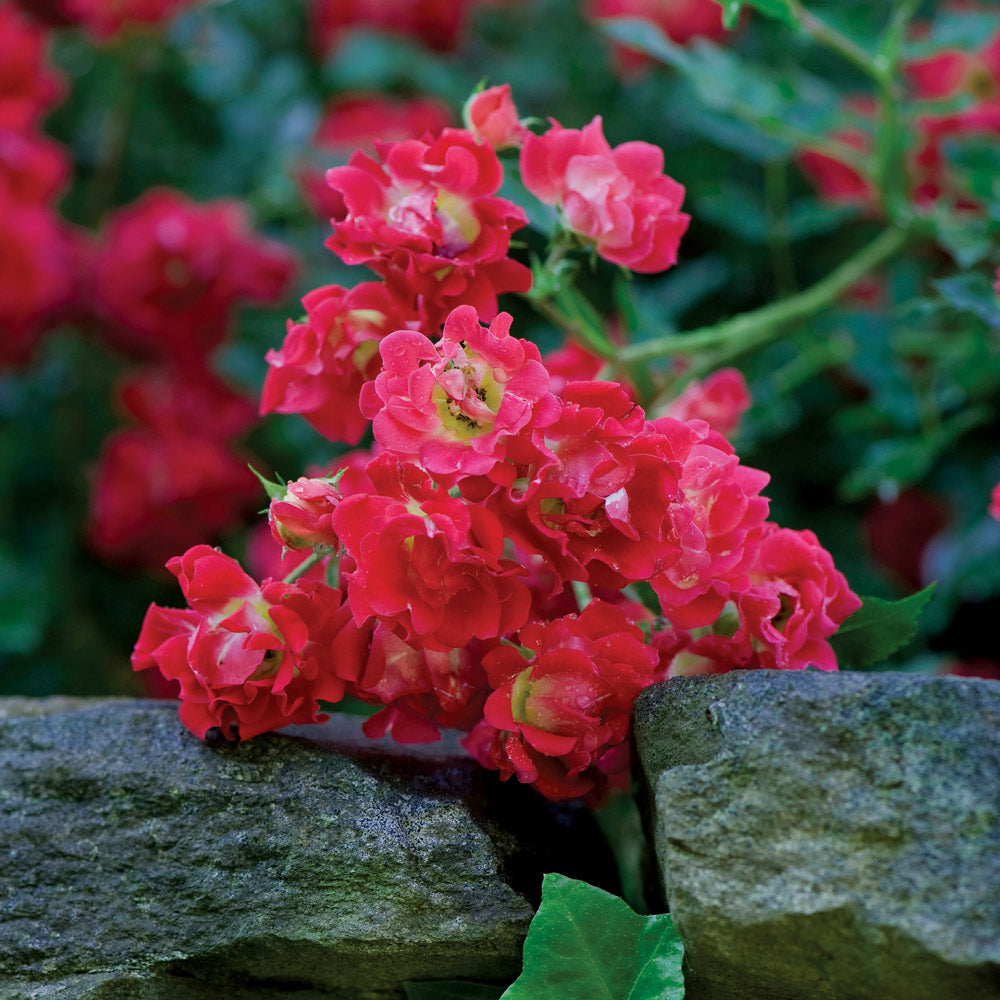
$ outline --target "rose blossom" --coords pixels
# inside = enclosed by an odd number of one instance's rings
[[[282,298],[294,271],[294,254],[282,244],[258,236],[250,229],[243,205],[229,200],[198,204],[175,190],[154,189],[112,215],[102,234],[93,265],[93,309],[104,325],[103,334],[109,344],[139,358],[175,358],[182,362],[209,353],[227,337],[234,307],[241,302],[272,303]]]
[[[258,586],[233,559],[206,545],[198,545],[168,562],[168,568],[177,578],[190,608],[171,609],[150,605],[132,656],[133,670],[157,668],[164,677],[180,682],[180,719],[199,738],[206,738],[213,728],[228,740],[246,739],[288,724],[326,721],[319,711],[318,701],[335,702],[343,697],[346,683],[358,677],[367,647],[369,629],[356,627],[340,592],[315,581],[292,585],[268,579]]]
[[[650,578],[650,583],[659,598],[663,612],[675,625],[685,628],[703,627],[716,619],[732,591],[740,590],[749,583],[748,573],[758,544],[758,533],[768,513],[769,501],[759,493],[770,479],[767,473],[741,464],[730,443],[700,420],[681,423],[667,417],[651,422],[651,427],[669,439],[674,460],[680,463],[679,496],[667,511],[664,535],[670,545],[671,557],[662,561]]]
[[[343,497],[335,481],[336,477],[311,478],[303,477],[287,484],[283,498],[273,498],[269,504],[268,521],[275,541],[288,548],[299,549],[320,546],[335,549],[339,547],[339,541],[331,525],[332,516]]]
[[[580,614],[546,622],[534,622],[519,630],[518,643],[534,654],[527,661],[518,648],[504,645],[486,654],[482,663],[493,689],[484,706],[484,719],[462,743],[484,766],[499,770],[504,780],[515,774],[520,782],[533,784],[545,797],[557,800],[588,795],[598,800],[610,784],[621,785],[627,778],[628,757],[626,743],[633,700],[652,680],[659,656],[643,642],[642,632],[620,609],[595,599]]]
[[[483,320],[495,316],[498,293],[528,290],[531,280],[530,270],[507,256],[511,233],[526,224],[523,210],[506,199],[494,196],[502,181],[502,168],[493,149],[463,129],[446,129],[433,141],[412,140],[377,145],[381,163],[358,151],[346,166],[332,168],[327,174],[328,184],[343,197],[347,215],[333,221],[334,234],[326,243],[346,264],[368,264],[401,297],[415,295],[426,332],[432,335],[451,307],[461,304],[473,305]]]
[[[8,3],[0,6],[0,128],[26,129],[36,125],[63,93],[63,81],[46,62],[47,33]]]
[[[445,128],[452,124],[452,115],[448,106],[432,98],[393,99],[380,94],[357,93],[338,96],[327,104],[313,137],[313,144],[326,161],[324,168],[329,166],[329,154],[345,158],[358,149],[374,155],[377,141],[396,142],[408,139],[422,139],[429,135],[435,138]],[[316,165],[303,165],[297,172],[298,180],[309,207],[322,219],[342,219],[346,213],[343,197],[325,182],[325,170]]]
[[[520,147],[530,131],[520,123],[517,110],[512,100],[510,84],[504,84],[485,89],[473,94],[467,101],[463,109],[463,120],[471,133],[497,150]]]
[[[377,738],[389,735],[400,744],[439,741],[441,728],[456,728],[468,732],[482,717],[482,707],[489,690],[480,661],[482,651],[477,641],[441,652],[406,643],[382,624],[377,624],[373,634],[369,655],[362,674],[348,693],[366,701],[385,706],[363,723],[363,730],[369,737]]]
[[[531,602],[519,565],[503,557],[503,529],[493,514],[437,487],[421,469],[385,452],[370,462],[367,471],[373,486],[371,493],[356,493],[343,499],[332,514],[331,524],[355,568],[344,570],[350,603],[359,624],[373,614],[406,641],[439,651],[463,646],[473,638],[490,639],[514,630],[524,623]]]
[[[568,383],[576,381],[594,381],[606,364],[605,360],[573,340],[567,340],[562,346],[543,357],[543,362],[550,376],[550,389],[557,394],[561,393]]]
[[[588,0],[587,15],[591,20],[643,19],[655,25],[674,42],[683,45],[698,37],[721,40],[728,34],[723,24],[721,5],[714,0]],[[641,69],[650,63],[650,59],[639,51],[628,46],[615,44],[614,50],[617,60],[623,70],[629,72]]]
[[[501,312],[486,329],[478,322],[474,308],[461,305],[448,315],[441,340],[434,344],[419,332],[400,331],[387,336],[380,346],[384,370],[361,390],[361,412],[372,421],[375,438],[382,447],[405,456],[419,457],[422,466],[434,476],[452,478],[455,474],[484,475],[505,457],[505,442],[531,426],[537,428],[553,421],[559,405],[548,389],[549,379],[535,344],[510,336],[511,315]]]
[[[835,567],[831,556],[819,543],[815,534],[809,530],[796,531],[768,523],[760,531],[759,544],[754,546],[754,560],[749,572],[751,584],[747,591],[733,596],[741,623],[733,638],[743,643],[748,655],[752,647],[761,666],[780,669],[803,669],[810,665],[826,670],[837,670],[837,660],[828,640],[844,620],[861,606],[861,601],[850,589],[844,576]]]
[[[287,332],[282,348],[266,353],[269,368],[262,392],[260,413],[299,413],[325,437],[355,445],[368,430],[369,420],[359,411],[359,396],[363,386],[377,375],[381,367],[378,346],[387,333],[414,325],[415,319],[379,282],[364,282],[349,289],[334,285],[316,288],[302,299],[307,313],[301,322],[288,321]]]
[[[363,28],[389,32],[410,38],[434,50],[446,51],[456,47],[469,9],[490,0],[355,0],[312,0],[310,19],[312,34],[316,39],[321,52],[327,53],[337,44],[346,30],[353,28]]]
[[[64,187],[70,172],[69,160],[62,146],[37,131],[0,128],[0,185],[5,186],[11,197],[18,202],[41,204],[51,201]]]
[[[141,27],[147,28],[159,25],[168,20],[185,8],[194,5],[198,0],[63,0],[61,13],[101,40],[111,39],[126,29]]]
[[[88,543],[104,560],[124,567],[161,566],[168,557],[235,524],[259,499],[261,489],[247,466],[247,457],[234,454],[224,443],[202,433],[160,433],[141,426],[113,432],[105,441],[94,474],[87,531]]]
[[[925,585],[925,558],[932,541],[945,527],[950,519],[943,499],[921,489],[912,487],[903,490],[891,501],[874,500],[864,513],[862,520],[864,539],[872,559],[884,570],[888,570],[892,577],[915,591]]]
[[[520,160],[522,179],[528,190],[545,203],[559,207],[563,226],[594,246],[599,256],[637,272],[648,273],[663,271],[676,263],[679,242],[691,218],[680,211],[685,188],[663,173],[663,151],[652,144],[636,141],[611,148],[604,136],[599,116],[581,130],[566,129],[553,120],[551,128],[541,136],[530,134],[524,140]]]
[[[25,361],[48,322],[58,310],[69,302],[73,290],[72,275],[75,255],[72,237],[50,207],[44,204],[19,201],[13,197],[4,182],[0,180],[0,276],[0,368]]]
[[[233,388],[202,363],[193,359],[182,367],[156,365],[130,372],[117,386],[117,401],[124,412],[138,422],[164,436],[173,434],[209,436],[219,441],[228,441],[246,432],[254,424],[256,407],[252,398]]]
[[[704,420],[714,430],[726,437],[731,437],[737,428],[742,415],[752,403],[744,376],[737,369],[727,368],[714,372],[702,381],[693,381],[675,398],[667,404],[664,414],[682,422],[694,419]]]

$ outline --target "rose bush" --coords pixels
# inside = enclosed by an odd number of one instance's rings
[[[996,329],[996,18],[950,4],[908,21],[881,2],[847,8],[818,0],[786,24],[750,9],[727,28],[715,2],[314,4],[300,15],[281,3],[0,3],[0,234],[12,253],[0,256],[0,410],[17,430],[1,443],[11,471],[0,489],[0,638],[7,691],[136,689],[123,670],[137,631],[136,668],[180,689],[184,719],[199,736],[239,739],[291,721],[312,721],[334,701],[371,713],[365,731],[413,743],[458,727],[481,762],[554,798],[605,796],[626,774],[628,711],[637,690],[660,677],[729,669],[859,666],[836,633],[866,589],[887,600],[942,580],[915,664],[943,670],[991,659],[958,614],[988,617],[1000,589],[989,495],[1000,474],[995,457]],[[271,478],[269,524],[252,523],[263,502],[247,462]],[[211,603],[199,597],[200,572],[220,581]],[[171,610],[174,576],[190,606]]]

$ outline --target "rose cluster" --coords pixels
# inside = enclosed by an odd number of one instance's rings
[[[236,306],[249,302],[265,304],[282,300],[294,273],[295,259],[283,245],[253,233],[242,205],[228,201],[197,203],[171,189],[154,189],[110,215],[87,255],[86,311],[99,339],[137,365],[119,383],[117,403],[129,423],[107,437],[95,469],[87,536],[91,547],[105,560],[124,567],[159,566],[173,554],[228,527],[253,509],[258,487],[236,442],[255,421],[254,402],[225,383],[213,369],[213,354],[230,338]]]
[[[261,410],[302,413],[322,434],[357,444],[370,429],[375,442],[316,475],[270,486],[269,526],[278,544],[312,555],[286,578],[255,581],[222,552],[200,544],[168,562],[188,601],[185,609],[150,608],[133,656],[135,669],[155,668],[180,684],[183,722],[198,736],[239,739],[292,722],[322,720],[323,707],[347,695],[378,707],[365,732],[409,742],[437,739],[443,726],[465,731],[465,747],[485,766],[534,786],[551,799],[583,797],[593,801],[627,780],[629,715],[636,695],[653,681],[677,674],[745,668],[837,668],[828,638],[860,604],[814,535],[769,523],[765,473],[743,465],[725,436],[749,401],[739,375],[723,372],[691,388],[661,415],[647,414],[624,385],[595,378],[586,354],[564,355],[550,370],[535,344],[516,335],[511,314],[496,311],[498,294],[529,289],[532,274],[509,254],[512,233],[528,221],[522,208],[497,195],[504,172],[495,147],[519,150],[522,181],[536,197],[558,210],[563,237],[633,271],[659,271],[673,265],[688,217],[680,211],[684,190],[663,172],[663,152],[641,141],[610,147],[598,118],[579,131],[553,123],[539,136],[521,124],[506,86],[479,93],[466,107],[467,127],[376,145],[376,156],[360,152],[326,177],[343,202],[328,245],[344,262],[366,264],[379,280],[316,289],[305,298],[306,317],[289,325],[284,345],[270,354]]]
[[[25,361],[41,334],[72,299],[75,243],[71,230],[59,219],[55,205],[70,175],[70,166],[63,148],[39,131],[41,120],[63,93],[63,81],[48,65],[46,34],[16,9],[0,3],[0,169],[0,269],[0,368]]]
[[[0,245],[0,369],[27,363],[45,332],[69,320],[130,364],[112,399],[127,423],[106,437],[94,468],[86,542],[100,558],[122,568],[161,567],[168,557],[233,525],[254,507],[258,487],[236,442],[255,420],[255,403],[224,382],[214,369],[213,355],[231,336],[236,309],[245,303],[274,304],[284,297],[295,271],[295,258],[284,245],[254,233],[243,204],[225,199],[201,204],[172,189],[149,189],[132,203],[107,210],[93,233],[69,225],[59,217],[58,201],[73,172],[67,152],[39,130],[43,117],[64,92],[64,81],[47,65],[50,26],[77,24],[102,41],[126,31],[151,30],[161,25],[192,0],[66,0],[18,5],[0,0]]]

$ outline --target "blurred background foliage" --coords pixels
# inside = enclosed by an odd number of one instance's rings
[[[413,38],[364,28],[346,31],[332,51],[322,55],[305,7],[282,0],[230,0],[193,5],[157,31],[99,43],[75,26],[52,30],[50,58],[70,84],[43,127],[68,150],[74,170],[60,213],[77,226],[95,228],[109,212],[156,186],[176,187],[196,199],[236,198],[248,204],[259,230],[294,247],[302,266],[287,299],[272,308],[243,309],[215,364],[230,381],[257,397],[266,371],[265,353],[283,339],[285,320],[302,312],[296,300],[316,285],[362,281],[322,246],[329,226],[309,209],[296,178],[305,165],[329,166],[348,157],[318,148],[313,137],[328,100],[357,92],[437,98],[455,115],[478,81],[511,82],[520,113],[578,128],[600,113],[611,144],[638,138],[664,147],[667,172],[685,185],[692,222],[677,267],[663,275],[635,278],[628,289],[635,339],[702,327],[794,293],[823,278],[884,226],[871,210],[822,198],[798,163],[803,147],[856,124],[845,101],[872,88],[860,70],[805,35],[748,8],[730,35],[681,47],[647,24],[596,25],[577,0],[532,0],[472,6],[455,46],[443,52]],[[976,211],[942,204],[923,220],[928,232],[836,305],[756,349],[722,360],[743,370],[754,401],[734,441],[743,462],[769,471],[773,519],[790,528],[813,528],[858,593],[894,598],[939,581],[917,638],[888,667],[948,671],[959,661],[1000,660],[994,626],[1000,611],[1000,525],[986,514],[990,490],[1000,479],[1000,308],[995,291],[1000,219],[1000,145],[995,134],[945,144],[950,167],[977,197]],[[148,602],[177,605],[180,595],[164,571],[122,569],[99,558],[84,536],[93,477],[102,443],[121,420],[110,400],[130,362],[71,322],[48,331],[26,363],[0,374],[0,694],[141,694],[128,658]],[[298,417],[269,415],[258,423],[244,442],[260,468],[293,478],[338,451]],[[926,3],[918,12],[920,52],[971,51],[1000,29],[1000,11]],[[863,47],[883,30],[894,9],[892,0],[831,0],[807,6]],[[515,331],[550,349],[558,336],[525,305],[514,299]],[[586,290],[607,315],[616,311],[614,269],[602,263]],[[623,70],[611,35],[637,43],[648,54],[642,65]],[[212,541],[241,557],[250,516]]]

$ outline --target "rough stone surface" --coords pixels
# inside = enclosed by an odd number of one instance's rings
[[[404,980],[449,978],[510,981],[518,974],[523,941],[546,870],[599,881],[608,870],[599,836],[581,811],[551,808],[527,788],[500,784],[450,742],[412,749],[364,739],[358,718],[338,717],[323,727],[302,727],[235,745],[208,747],[182,729],[172,705],[152,701],[0,700],[0,996],[5,1000],[235,1000],[398,997]]]
[[[997,1000],[1000,996],[1000,682],[894,674],[838,674],[759,671],[672,680],[645,691],[635,706],[636,739],[649,795],[655,796],[656,850],[668,903],[685,943],[690,1000]]]

